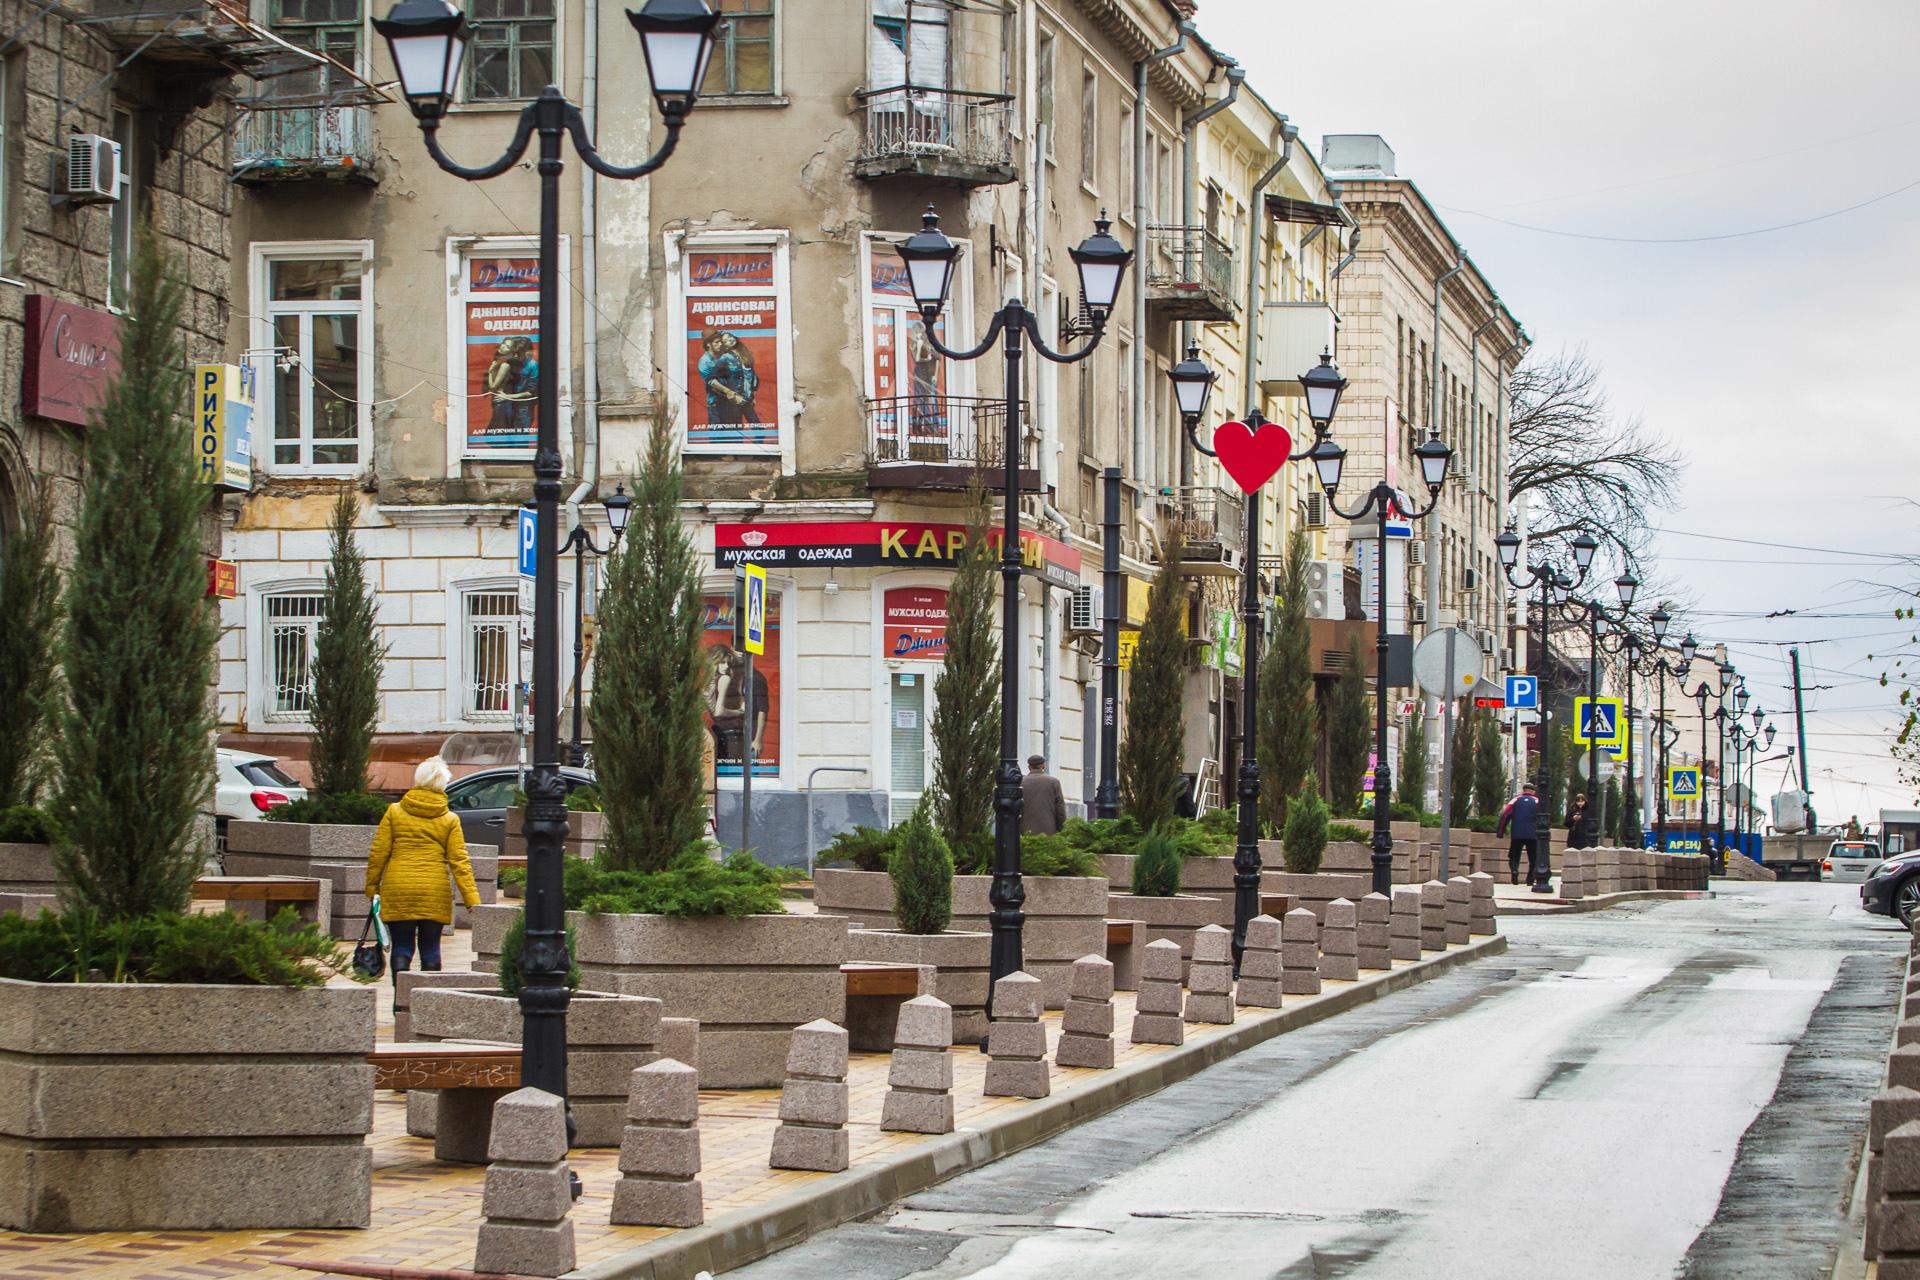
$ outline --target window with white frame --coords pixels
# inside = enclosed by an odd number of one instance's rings
[[[460,619],[463,675],[462,716],[474,720],[508,719],[512,716],[514,691],[518,678],[518,642],[519,596],[516,588],[482,587],[464,591],[461,595]]]
[[[317,591],[291,591],[264,596],[263,605],[264,625],[265,719],[273,723],[304,722],[310,719],[313,684],[312,668],[318,629],[323,610],[323,596]]]
[[[471,11],[473,37],[469,63],[469,101],[507,101],[535,98],[547,84],[556,82],[555,0],[474,0]]]
[[[370,246],[364,241],[339,244],[256,245],[253,278],[254,347],[273,372],[262,381],[259,436],[265,436],[267,447],[258,454],[270,472],[350,475],[366,465],[371,416],[369,389],[372,383]]]

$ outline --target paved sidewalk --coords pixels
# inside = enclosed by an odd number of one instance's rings
[[[392,1268],[463,1272],[471,1266],[480,1213],[484,1167],[436,1163],[430,1141],[406,1135],[404,1095],[383,1091],[375,1097],[373,1222],[365,1231],[156,1232],[40,1235],[0,1232],[0,1280],[217,1280],[240,1276],[277,1280],[310,1277],[329,1262],[344,1263],[364,1275],[382,1275]],[[1022,1129],[1079,1122],[1278,1032],[1426,977],[1505,940],[1496,936],[1364,976],[1360,983],[1328,982],[1319,997],[1289,997],[1284,1011],[1241,1009],[1235,1026],[1190,1026],[1184,1048],[1125,1044],[1133,1013],[1132,993],[1116,995],[1117,1063],[1113,1071],[1052,1068],[1053,1099],[1034,1101],[981,1097],[986,1057],[972,1048],[954,1049],[956,1115],[965,1157],[940,1149],[941,1176],[981,1163],[1031,1140]],[[837,1175],[772,1170],[766,1165],[779,1102],[779,1090],[703,1091],[699,1106],[708,1235],[717,1220],[751,1218],[756,1207],[790,1205],[821,1183],[859,1181],[863,1171],[897,1177],[924,1149],[956,1139],[881,1132],[878,1125],[889,1060],[885,1054],[854,1054],[850,1071],[852,1171]],[[573,1211],[579,1265],[586,1269],[679,1233],[667,1229],[614,1228],[608,1221],[618,1150],[576,1150],[570,1159],[585,1188]],[[444,961],[449,969],[471,965],[468,934],[450,935]],[[392,1037],[391,984],[382,983],[378,1038]],[[1060,1014],[1045,1015],[1050,1053],[1060,1034]],[[1058,1110],[1064,1098],[1078,1101],[1068,1112]]]
[[[1496,910],[1497,915],[1547,915],[1583,913],[1601,910],[1621,903],[1640,900],[1689,900],[1713,896],[1711,890],[1634,890],[1569,899],[1560,896],[1560,877],[1556,875],[1549,880],[1553,891],[1547,894],[1534,893],[1525,882],[1518,885],[1496,882],[1495,890]]]

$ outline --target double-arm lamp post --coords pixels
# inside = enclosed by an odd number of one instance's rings
[[[1670,740],[1667,724],[1667,687],[1670,679],[1683,679],[1690,668],[1698,648],[1690,632],[1679,645],[1680,659],[1679,663],[1669,663],[1663,647],[1664,637],[1671,622],[1671,615],[1661,606],[1650,617],[1653,633],[1653,644],[1648,647],[1645,662],[1634,665],[1630,656],[1630,663],[1638,673],[1656,681],[1657,710],[1655,723],[1659,728],[1659,750],[1655,785],[1656,795],[1655,849],[1661,851],[1666,849],[1667,823],[1666,803],[1669,772],[1669,749],[1677,737],[1677,732]]]
[[[1635,810],[1634,833],[1640,833],[1645,796],[1636,771],[1634,743],[1635,705],[1635,678],[1643,673],[1640,656],[1643,651],[1650,650],[1657,654],[1671,620],[1671,615],[1661,606],[1647,616],[1652,638],[1651,646],[1643,643],[1639,634],[1624,622],[1616,633],[1617,638],[1613,644],[1604,646],[1609,653],[1621,656],[1626,689],[1625,752],[1625,770],[1628,781],[1623,797],[1623,804]]]
[[[1336,497],[1347,452],[1321,428],[1322,419],[1315,403],[1318,395],[1329,424],[1345,383],[1324,355],[1321,366],[1302,378],[1318,438],[1308,453],[1331,508],[1344,519],[1355,523],[1372,517],[1379,522],[1375,553],[1376,607],[1375,756],[1371,848],[1372,892],[1392,894],[1391,772],[1388,747],[1388,591],[1386,523],[1394,513],[1411,523],[1432,515],[1448,474],[1452,452],[1434,430],[1413,452],[1430,497],[1427,507],[1415,510],[1409,497],[1395,490],[1382,476],[1359,506],[1352,510],[1340,508]]]
[[[1238,811],[1232,951],[1237,973],[1249,923],[1259,912],[1260,855],[1258,806],[1261,784],[1257,755],[1258,678],[1264,626],[1258,571],[1261,552],[1261,492],[1269,473],[1246,490],[1246,570],[1243,576],[1240,747],[1236,789]],[[1198,346],[1190,346],[1185,359],[1168,372],[1187,439],[1196,451],[1208,457],[1219,457],[1216,449],[1201,442],[1199,432],[1218,375],[1201,359]],[[1347,384],[1325,352],[1318,366],[1301,377],[1316,435],[1313,447],[1285,455],[1284,462],[1307,458],[1326,437],[1342,390]],[[1256,440],[1268,422],[1256,404],[1244,418],[1248,441]],[[1282,460],[1271,462],[1276,470]]]
[[[583,522],[576,523],[560,551],[573,550],[575,557],[574,600],[575,606],[573,658],[572,717],[569,759],[572,766],[581,767],[586,764],[583,737],[583,683],[585,662],[584,617],[587,575],[586,555],[590,552],[597,557],[609,556],[616,549],[624,533],[631,512],[632,500],[625,492],[623,484],[617,484],[615,493],[603,500],[611,532],[610,544],[604,551],[597,545]]]
[[[387,40],[403,92],[432,158],[445,171],[472,181],[496,178],[517,165],[537,133],[540,192],[538,324],[542,348],[560,333],[559,203],[563,137],[570,137],[580,158],[597,173],[612,179],[636,179],[658,170],[675,149],[682,127],[699,96],[719,19],[701,0],[652,0],[626,16],[639,34],[665,136],[655,154],[637,166],[619,166],[601,158],[577,108],[552,84],[523,109],[505,153],[477,168],[457,164],[441,147],[438,132],[459,84],[466,49],[474,34],[465,15],[444,0],[403,0],[373,26]],[[554,539],[562,469],[557,378],[548,372],[538,379],[534,487],[538,547],[535,577],[533,702],[535,725],[524,829],[527,843],[526,932],[522,954],[523,1084],[566,1097],[567,957],[563,932],[562,844],[567,824],[560,768],[557,707],[560,682],[558,547]],[[562,363],[542,349],[542,361],[551,371]]]
[[[1596,847],[1600,833],[1599,740],[1598,734],[1599,656],[1602,649],[1602,636],[1611,629],[1623,629],[1639,586],[1638,580],[1629,571],[1613,580],[1620,603],[1619,615],[1612,614],[1596,600],[1569,599],[1561,608],[1570,621],[1587,624],[1589,649],[1587,696],[1589,724],[1585,726],[1588,749],[1588,802],[1583,812],[1581,837],[1586,848]],[[1631,729],[1628,725],[1629,760],[1629,777],[1631,772]],[[1575,737],[1579,738],[1582,728],[1576,716]]]
[[[1725,787],[1724,782],[1724,727],[1727,714],[1724,702],[1732,687],[1736,673],[1730,662],[1720,662],[1713,667],[1719,683],[1711,688],[1703,675],[1694,692],[1701,723],[1701,745],[1702,777],[1700,822],[1703,842],[1706,830],[1706,802],[1704,782],[1704,765],[1710,759],[1716,759],[1708,748],[1707,729],[1709,721],[1714,722],[1721,741],[1721,749],[1717,756],[1716,782],[1719,798],[1712,856],[1714,873],[1724,875],[1726,868],[1723,844],[1724,838]],[[1716,704],[1710,714],[1706,704],[1711,697]]]
[[[1099,345],[1133,254],[1108,233],[1111,224],[1102,212],[1093,233],[1068,253],[1077,271],[1082,306],[1090,326],[1090,340],[1076,352],[1057,352],[1046,344],[1036,315],[1015,297],[994,314],[983,340],[966,351],[944,346],[936,330],[962,252],[939,228],[939,217],[929,205],[921,230],[897,246],[928,343],[945,358],[969,362],[983,357],[1004,337],[1006,411],[1005,418],[1001,564],[1003,616],[1001,638],[1000,758],[994,795],[995,840],[990,898],[991,947],[990,982],[1022,969],[1023,889],[1020,860],[1022,784],[1018,755],[1019,665],[1025,655],[1021,644],[1020,465],[1023,452],[1022,369],[1026,341],[1046,360],[1066,365],[1086,359]]]
[[[1599,543],[1583,530],[1569,543],[1576,572],[1569,574],[1547,557],[1529,561],[1525,579],[1516,575],[1523,543],[1511,520],[1494,542],[1508,585],[1521,592],[1538,590],[1541,644],[1537,673],[1536,698],[1539,710],[1540,740],[1535,790],[1541,804],[1547,804],[1551,791],[1549,736],[1554,730],[1549,720],[1550,657],[1547,649],[1556,594],[1562,602],[1587,579]],[[1530,892],[1546,894],[1551,892],[1550,834],[1554,823],[1551,813],[1538,827],[1537,855],[1530,870]]]

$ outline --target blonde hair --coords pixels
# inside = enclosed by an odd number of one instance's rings
[[[440,756],[436,755],[422,762],[416,769],[415,780],[416,786],[443,792],[452,778],[451,770]]]

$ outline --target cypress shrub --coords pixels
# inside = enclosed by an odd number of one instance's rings
[[[351,487],[341,489],[333,509],[321,615],[317,628],[312,669],[312,767],[316,793],[324,797],[365,792],[367,785],[367,769],[379,712],[379,685],[387,652],[376,632],[374,601],[368,589],[365,561],[353,533],[358,507]]]
[[[1151,830],[1141,844],[1133,866],[1131,887],[1134,895],[1145,897],[1172,897],[1178,893],[1183,859],[1176,839],[1171,830],[1163,826]]]
[[[1261,663],[1256,728],[1257,759],[1261,773],[1260,812],[1267,829],[1282,830],[1290,801],[1312,771],[1318,736],[1318,709],[1312,668],[1310,630],[1307,609],[1307,574],[1312,550],[1303,531],[1295,529],[1289,537],[1278,586],[1279,608],[1276,629]]]
[[[895,894],[895,914],[901,931],[911,934],[940,934],[952,920],[953,855],[932,824],[928,800],[924,796],[902,828],[889,866]]]
[[[1505,751],[1500,726],[1495,715],[1480,715],[1474,741],[1473,789],[1475,810],[1481,817],[1496,817],[1504,806],[1508,786],[1505,768]]]
[[[704,758],[706,740],[705,697],[709,667],[704,644],[699,558],[679,516],[684,477],[667,422],[657,417],[634,483],[634,501],[623,546],[610,560],[599,609],[592,709],[595,766],[608,824],[600,856],[610,869],[661,872],[704,837],[707,815]]]
[[[517,998],[525,985],[521,967],[526,931],[525,907],[515,915],[502,941],[502,949],[496,971],[501,991],[506,996]],[[565,943],[567,954],[567,971],[566,984],[569,990],[578,990],[583,977],[574,958],[578,951],[577,932],[570,922],[565,927]]]
[[[1477,710],[1469,707],[1454,717],[1454,736],[1451,765],[1451,791],[1448,817],[1450,826],[1464,826],[1471,814],[1474,798],[1475,752],[1477,737]]]
[[[1319,871],[1329,835],[1329,814],[1327,806],[1311,786],[1303,786],[1290,809],[1284,833],[1284,860],[1289,873],[1312,874]]]
[[[1183,782],[1184,729],[1183,698],[1187,664],[1187,641],[1181,626],[1187,601],[1180,573],[1181,546],[1176,537],[1162,547],[1162,563],[1153,584],[1146,617],[1132,661],[1127,690],[1126,734],[1120,750],[1120,784],[1123,806],[1142,828],[1152,829],[1171,821]]]
[[[1334,684],[1330,702],[1327,792],[1334,812],[1344,815],[1359,813],[1361,792],[1370,746],[1369,707],[1367,687],[1367,654],[1357,636],[1350,639],[1347,649],[1345,669]]]
[[[1000,752],[999,645],[995,632],[996,556],[989,540],[990,510],[984,491],[976,484],[967,495],[966,545],[949,586],[945,662],[935,681],[935,708],[928,728],[935,753],[929,790],[933,796],[932,821],[945,840],[956,863],[969,869],[990,863],[994,782]]]
[[[169,269],[152,234],[144,233],[133,263],[130,314],[123,323],[121,365],[93,425],[82,435],[87,448],[62,650],[67,701],[56,736],[57,790],[52,811],[66,839],[55,847],[56,864],[76,903],[109,920],[183,911],[206,858],[199,821],[214,779],[213,679],[218,622],[206,598],[207,517],[212,493],[197,480],[185,419],[192,383],[182,338],[185,286]]]
[[[1428,758],[1425,716],[1417,714],[1408,717],[1403,742],[1400,774],[1397,780],[1397,802],[1418,812],[1424,810],[1425,790]]]
[[[46,758],[46,729],[56,716],[55,648],[61,622],[61,594],[51,509],[46,487],[31,480],[23,487],[20,524],[13,530],[0,530],[0,726],[0,811],[33,802]]]

